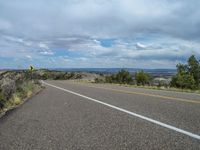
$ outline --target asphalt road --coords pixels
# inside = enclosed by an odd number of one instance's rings
[[[0,119],[0,150],[46,150],[95,149],[117,149],[121,150],[126,149],[182,149],[200,149],[200,95],[196,94],[183,93],[163,91],[133,88],[111,85],[105,85],[87,84],[65,81],[46,81],[49,85],[40,93],[29,100],[20,107],[10,112]]]

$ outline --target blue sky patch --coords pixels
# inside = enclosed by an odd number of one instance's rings
[[[99,40],[101,44],[101,46],[106,47],[111,47],[113,44],[115,40],[116,39],[102,39],[100,40]]]

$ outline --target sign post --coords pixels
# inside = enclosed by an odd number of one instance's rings
[[[34,75],[32,75],[34,68],[31,64],[29,68],[31,75],[31,79],[33,83],[33,77],[32,76]]]

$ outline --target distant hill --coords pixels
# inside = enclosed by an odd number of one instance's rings
[[[81,72],[96,73],[111,74],[119,72],[122,68],[50,68],[48,69],[53,70],[61,71],[74,72]],[[123,68],[124,69],[125,69],[131,73],[134,73],[140,70],[143,70],[148,73],[155,77],[168,77],[168,76],[170,77],[176,74],[176,69],[148,69],[132,68]]]

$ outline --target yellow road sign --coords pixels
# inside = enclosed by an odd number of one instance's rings
[[[32,70],[33,72],[34,68],[31,64],[29,68],[31,72]]]

